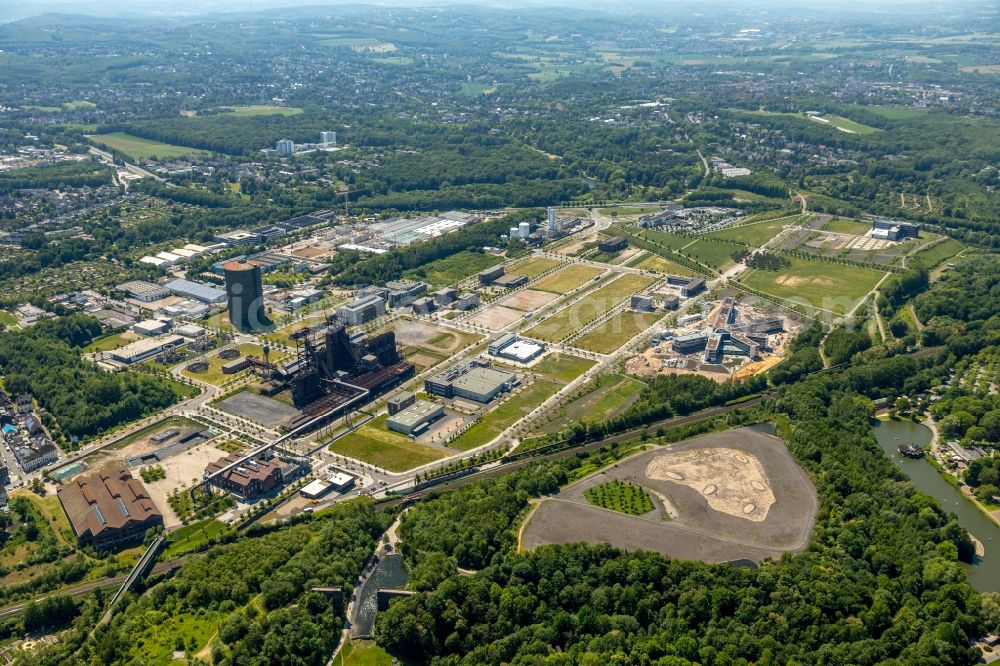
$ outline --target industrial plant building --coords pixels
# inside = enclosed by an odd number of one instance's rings
[[[267,324],[264,313],[264,301],[260,267],[255,264],[242,260],[226,262],[223,267],[230,323],[237,329],[243,331],[251,330]]]
[[[150,358],[162,352],[184,344],[186,339],[179,335],[167,335],[159,337],[149,338],[136,341],[114,350],[107,352],[111,359],[127,365],[133,364]]]
[[[509,390],[517,384],[517,375],[512,372],[499,370],[473,362],[452,367],[446,371],[425,380],[425,391],[429,394],[449,398],[460,397],[486,404],[491,401],[500,394]]]
[[[116,286],[116,290],[126,294],[127,296],[142,302],[151,302],[159,300],[170,295],[169,290],[162,286],[149,282],[138,280],[134,280]]]
[[[90,545],[99,550],[142,540],[148,529],[163,526],[163,517],[151,499],[142,483],[123,468],[74,477],[58,490],[58,498],[72,526],[80,547]]]
[[[386,424],[389,429],[410,436],[414,436],[424,431],[431,423],[444,416],[444,409],[441,404],[423,400],[416,402],[412,405],[388,418]]]
[[[270,460],[253,459],[244,461],[239,465],[214,478],[211,483],[244,498],[253,498],[271,491],[283,485],[283,467],[277,457]],[[241,460],[241,456],[237,454],[230,454],[209,464],[205,471],[206,476],[217,472]]]
[[[223,290],[208,284],[184,279],[176,279],[164,284],[165,288],[176,295],[187,298],[191,298],[210,305],[220,304],[226,301],[227,296],[227,292]]]
[[[391,330],[368,338],[361,334],[350,337],[343,322],[333,321],[323,328],[304,331],[297,339],[302,343],[296,360],[280,369],[271,367],[276,377],[286,381],[291,390],[294,405],[302,411],[292,427],[320,416],[334,418],[348,407],[357,406],[393,388],[413,374],[415,367],[404,359],[396,343],[395,333]]]

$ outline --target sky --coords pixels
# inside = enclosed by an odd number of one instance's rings
[[[631,13],[637,12],[656,13],[673,8],[684,8],[688,11],[707,13],[729,6],[751,4],[745,0],[704,0],[694,3],[689,0],[26,0],[0,0],[0,22],[14,20],[49,13],[119,16],[195,15],[238,11],[243,12],[309,5],[318,6],[334,6],[340,4],[368,4],[388,6],[438,6],[474,4],[505,8],[536,6],[563,6]],[[818,11],[842,11],[850,9],[862,12],[884,12],[905,11],[909,8],[928,10],[937,9],[954,13],[964,7],[979,7],[996,4],[997,0],[949,0],[942,2],[935,0],[838,0],[834,3],[824,0],[752,0],[753,5],[793,6],[798,9],[814,8]]]

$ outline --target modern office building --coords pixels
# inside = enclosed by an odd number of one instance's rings
[[[376,318],[386,313],[385,301],[380,297],[376,295],[371,295],[358,298],[342,306],[338,310],[338,318],[342,321],[350,325],[359,325]]]
[[[509,333],[495,341],[488,346],[488,353],[493,356],[522,363],[528,363],[544,353],[544,347],[536,342],[521,339],[513,333]]]
[[[527,284],[529,280],[526,275],[512,274],[506,274],[498,277],[491,283],[495,286],[511,289],[519,287]]]
[[[631,297],[630,302],[630,308],[637,311],[644,312],[653,312],[655,309],[653,297],[646,295],[636,294]]]
[[[501,264],[484,270],[480,272],[478,276],[481,284],[488,285],[492,283],[506,272],[503,264]]]
[[[479,294],[475,292],[468,292],[460,295],[455,303],[455,307],[460,310],[470,310],[478,307],[481,303],[481,298]]]
[[[386,282],[385,286],[388,290],[388,302],[389,306],[394,308],[409,305],[427,291],[427,284],[421,281],[400,280]]]
[[[428,401],[417,401],[412,405],[388,418],[386,424],[389,429],[410,436],[416,435],[424,431],[430,423],[444,416],[444,409],[441,404]]]
[[[260,268],[255,264],[240,260],[227,262],[223,267],[230,323],[236,328],[243,331],[250,330],[263,326],[267,323],[264,313],[264,299]]]
[[[875,219],[872,224],[872,237],[894,241],[898,241],[907,238],[917,238],[919,235],[919,224],[895,221],[886,219]]]
[[[389,415],[393,415],[409,407],[415,403],[415,394],[411,392],[403,392],[389,398],[387,402],[387,410]]]
[[[613,237],[599,242],[598,247],[599,251],[609,253],[622,251],[627,245],[627,240],[622,236],[615,236]]]
[[[456,289],[448,287],[449,288],[444,288],[434,292],[433,297],[436,304],[440,306],[447,306],[456,300],[458,296],[458,293]]]
[[[680,288],[680,293],[682,297],[691,297],[699,293],[704,290],[706,286],[703,278],[695,278],[690,280]]]
[[[671,343],[674,351],[681,354],[688,354],[704,351],[708,342],[709,334],[702,332],[694,334],[674,337]]]

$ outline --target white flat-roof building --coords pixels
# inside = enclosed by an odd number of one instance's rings
[[[109,352],[111,358],[122,363],[131,364],[147,359],[167,349],[179,346],[185,342],[184,338],[178,335],[168,335],[155,338],[147,338],[129,344]]]
[[[133,324],[132,328],[133,332],[147,337],[159,335],[167,332],[170,328],[170,323],[156,319],[148,319]]]
[[[181,257],[171,252],[164,251],[157,254],[156,257],[163,260],[164,264],[172,266],[182,261]]]
[[[168,296],[171,293],[164,287],[151,282],[139,280],[136,280],[116,285],[116,290],[123,292],[130,297],[143,302],[149,302],[159,300]]]
[[[168,262],[164,259],[158,257],[148,256],[144,256],[138,262],[143,263],[157,267],[162,267],[168,265]]]

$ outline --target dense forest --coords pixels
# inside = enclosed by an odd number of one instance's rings
[[[90,635],[94,618],[83,612],[59,642],[33,662],[38,666],[77,664],[115,665],[169,662],[174,650],[187,650],[198,636],[219,635],[211,650],[211,663],[228,666],[263,666],[275,664],[314,666],[323,665],[339,639],[343,610],[332,607],[326,597],[310,590],[318,586],[344,586],[345,597],[349,599],[353,584],[390,519],[388,514],[376,511],[370,502],[363,500],[341,505],[301,524],[274,530],[261,530],[232,544],[219,546],[186,562],[177,575],[153,587],[146,595],[129,595],[126,606],[109,625]]]
[[[76,346],[84,345],[101,332],[92,317],[74,315],[43,323],[25,331],[9,331],[0,333],[0,370],[3,374],[5,390],[14,395],[25,393],[32,395],[43,408],[43,419],[52,434],[65,446],[71,446],[71,437],[86,438],[168,407],[179,399],[179,395],[168,380],[145,373],[131,371],[109,373],[82,359]]]

